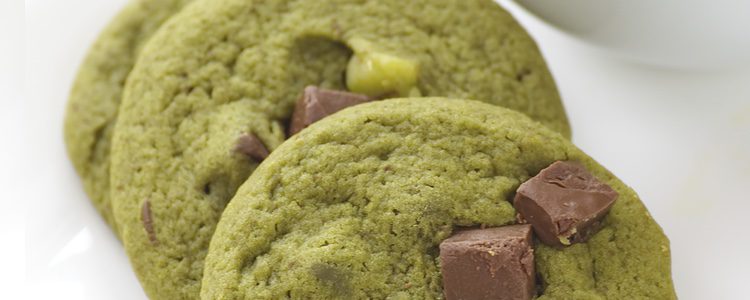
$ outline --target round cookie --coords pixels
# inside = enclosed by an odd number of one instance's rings
[[[148,295],[156,299],[198,298],[203,264],[209,242],[222,211],[239,186],[259,163],[234,151],[239,136],[256,135],[268,149],[273,150],[286,139],[285,128],[295,102],[306,85],[342,90],[347,87],[374,95],[389,96],[384,89],[391,88],[395,94],[435,96],[471,97],[522,111],[557,131],[569,136],[567,120],[552,78],[535,44],[511,16],[491,0],[357,1],[353,0],[295,1],[204,0],[193,3],[167,22],[146,45],[127,83],[113,144],[112,169],[112,193],[115,216],[121,228],[121,235],[135,271]]]
[[[538,299],[675,299],[670,270],[669,242],[634,192],[566,139],[517,112],[475,101],[426,99],[396,99],[364,104],[346,109],[315,124],[290,139],[274,151],[240,188],[225,210],[212,240],[205,266],[202,299],[441,299],[442,293],[438,246],[456,226],[498,226],[515,223],[516,212],[509,201],[520,184],[555,161],[568,160],[580,162],[597,177],[616,190],[621,196],[603,222],[603,228],[588,241],[559,250],[537,242],[535,253],[536,265],[543,289]]]
[[[79,70],[69,97],[64,127],[64,137],[69,156],[76,170],[82,179],[86,193],[109,225],[116,229],[109,199],[109,161],[112,134],[124,84],[139,52],[145,42],[167,18],[192,0],[134,0],[127,5],[110,23],[91,48]]]

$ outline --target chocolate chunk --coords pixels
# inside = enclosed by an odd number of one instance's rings
[[[531,299],[535,294],[535,281],[534,258],[532,246],[532,229],[530,225],[513,225],[509,226],[482,229],[471,229],[459,231],[440,244],[440,256],[444,295],[447,300],[458,299]]]
[[[143,203],[141,212],[142,222],[145,230],[150,241],[152,245],[157,245],[158,241],[156,237],[156,234],[153,227],[153,222],[152,215],[150,207],[150,202],[151,201],[147,200]]]
[[[289,129],[289,136],[293,135],[315,122],[323,118],[347,107],[370,101],[371,99],[364,95],[340,91],[323,89],[313,86],[309,86],[304,89],[303,95],[299,99],[296,104]]]
[[[236,151],[245,155],[254,160],[259,162],[264,160],[269,154],[269,152],[263,143],[258,137],[253,134],[243,134],[238,140],[236,146]]]
[[[545,244],[559,248],[576,243],[584,242],[600,228],[602,218],[607,214],[617,198],[619,194],[609,186],[598,180],[581,165],[576,163],[558,161],[543,170],[536,176],[522,184],[518,189],[514,199],[514,206],[519,213],[520,220],[530,223],[539,239]]]

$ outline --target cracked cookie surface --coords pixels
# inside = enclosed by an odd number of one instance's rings
[[[360,44],[366,44],[369,57],[388,58],[417,71],[414,84],[421,95],[473,98],[519,110],[568,137],[569,131],[566,116],[553,81],[535,44],[509,14],[490,0],[381,1],[328,0],[324,1],[299,0],[295,1],[201,0],[189,5],[164,25],[146,45],[127,83],[113,143],[111,183],[115,218],[121,226],[121,235],[135,271],[148,295],[157,299],[197,299],[209,241],[223,209],[238,187],[257,166],[257,161],[235,153],[237,138],[249,134],[256,135],[269,150],[274,150],[285,138],[285,127],[300,93],[306,85],[342,90],[347,86],[345,70]]]
[[[458,226],[500,226],[514,223],[516,212],[510,202],[519,185],[555,161],[568,160],[580,162],[597,177],[619,192],[620,198],[603,222],[604,227],[587,242],[559,250],[536,242],[535,255],[542,291],[538,299],[675,299],[670,270],[669,242],[634,192],[566,139],[517,112],[473,101],[425,98],[384,100],[348,108],[312,125],[277,148],[247,180],[225,210],[212,241],[206,264],[202,293],[203,299],[438,299],[442,297],[438,260],[438,245]]]
[[[165,20],[192,0],[133,0],[117,15],[100,35],[89,51],[79,70],[70,94],[65,118],[64,137],[69,156],[84,185],[84,189],[92,202],[108,224],[117,232],[117,228],[112,212],[109,193],[109,174],[111,139],[123,88],[137,56],[144,44]]]

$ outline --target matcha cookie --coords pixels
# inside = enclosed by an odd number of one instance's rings
[[[145,42],[167,18],[187,4],[191,0],[135,0],[126,6],[101,34],[90,50],[79,70],[71,91],[65,119],[64,136],[69,156],[76,170],[82,179],[86,192],[107,223],[116,228],[109,199],[109,162],[111,138],[123,87],[138,54]]]
[[[353,0],[299,1],[201,0],[189,5],[164,25],[146,45],[127,83],[113,142],[112,171],[112,192],[114,209],[124,243],[137,275],[148,295],[157,299],[181,299],[198,297],[208,244],[223,209],[238,187],[260,162],[237,150],[240,137],[257,137],[252,149],[260,149],[259,144],[271,151],[286,139],[286,128],[296,101],[306,85],[362,93],[375,98],[408,95],[470,97],[519,110],[567,136],[570,130],[553,81],[535,44],[510,15],[491,0],[357,1]]]
[[[540,285],[539,299],[675,299],[670,270],[669,241],[633,191],[562,136],[517,112],[475,101],[427,98],[389,100],[364,104],[346,109],[312,125],[277,148],[241,187],[226,209],[214,235],[206,261],[202,293],[202,299],[438,299],[443,296],[438,245],[458,228],[465,226],[497,227],[516,223],[516,212],[511,203],[518,186],[557,160],[577,162],[619,194],[619,198],[603,220],[601,229],[587,241],[558,249],[536,241],[533,252]]]

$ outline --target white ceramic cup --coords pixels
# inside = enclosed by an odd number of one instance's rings
[[[691,69],[720,69],[750,66],[750,0],[514,0],[532,13],[551,24],[584,40],[611,51],[620,56],[655,65]]]

